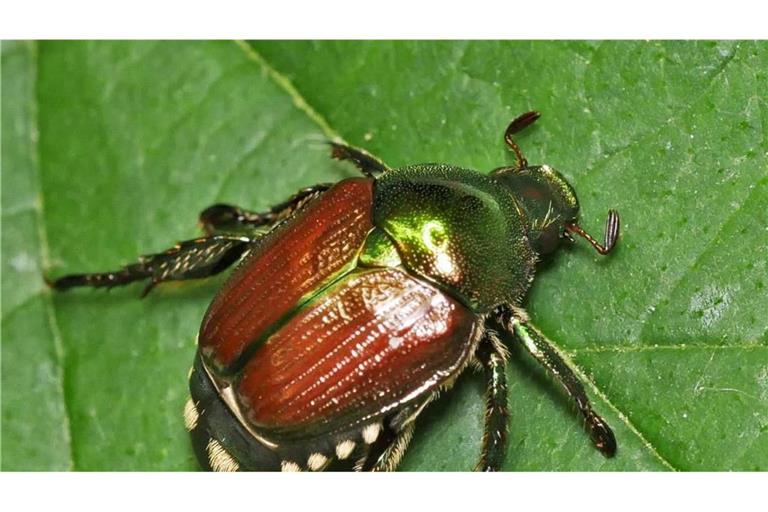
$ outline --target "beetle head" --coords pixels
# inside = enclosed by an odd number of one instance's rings
[[[576,223],[579,210],[579,204],[574,190],[563,175],[547,165],[529,166],[520,148],[512,136],[533,123],[541,116],[537,111],[531,111],[523,114],[514,119],[506,129],[504,137],[506,144],[515,154],[518,164],[514,167],[505,167],[495,170],[492,174],[496,180],[508,188],[519,203],[528,222],[530,244],[541,255],[552,253],[565,237],[572,241],[571,233],[575,233],[584,238],[601,254],[606,254],[612,250],[618,238],[619,230],[619,216],[615,210],[610,210],[606,223],[604,243],[600,244]]]
[[[557,249],[564,238],[569,238],[569,225],[575,224],[579,210],[579,204],[574,189],[560,173],[547,165],[529,166],[522,169],[506,168],[495,174],[495,178],[511,191],[524,211],[529,227],[529,239],[533,248],[541,255],[548,254]]]

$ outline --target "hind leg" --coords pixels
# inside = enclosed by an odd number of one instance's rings
[[[163,252],[139,257],[139,261],[125,266],[116,271],[66,275],[54,280],[48,280],[48,284],[55,290],[64,291],[74,287],[98,287],[110,288],[150,279],[141,296],[146,296],[158,282],[205,278],[219,273],[241,259],[256,238],[243,236],[213,235],[196,239],[184,241]]]

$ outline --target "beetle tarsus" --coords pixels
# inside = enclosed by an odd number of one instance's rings
[[[148,274],[142,272],[129,266],[120,271],[114,272],[87,274],[75,274],[67,275],[56,279],[44,278],[48,286],[58,291],[66,291],[72,288],[79,287],[88,287],[105,288],[110,289],[116,286],[123,285],[136,280],[148,277]]]

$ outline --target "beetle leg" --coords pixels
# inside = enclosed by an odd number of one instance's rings
[[[499,471],[506,454],[507,432],[509,415],[507,400],[508,392],[506,378],[506,351],[497,341],[486,335],[478,348],[477,356],[483,367],[486,381],[486,406],[485,423],[482,444],[481,457],[475,469],[479,471]]]
[[[390,428],[385,428],[384,431],[370,448],[368,452],[356,469],[360,471],[369,471],[373,472],[392,471],[398,466],[409,444],[413,434],[415,422],[411,421],[404,426],[397,434]]]
[[[607,457],[611,457],[615,454],[616,448],[615,436],[605,420],[596,413],[590,403],[583,386],[574,372],[566,361],[548,339],[521,315],[515,313],[514,309],[508,308],[502,311],[499,320],[506,330],[521,342],[530,354],[563,386],[567,393],[575,402],[586,423],[591,438],[595,446]]]
[[[151,280],[142,293],[143,298],[157,284],[164,281],[202,278],[212,276],[226,269],[242,257],[255,239],[241,236],[214,235],[191,240],[184,241],[161,253],[140,257],[137,263],[129,264],[114,272],[83,274],[70,274],[48,282],[52,288],[63,291],[73,287],[84,286],[109,288],[147,279]]]
[[[362,173],[368,177],[374,177],[389,170],[389,168],[381,161],[364,150],[341,143],[329,142],[332,148],[331,156],[335,159],[340,160],[348,160],[355,164]]]
[[[256,228],[266,226],[271,226],[285,219],[312,200],[330,188],[331,184],[324,183],[302,189],[286,200],[272,207],[268,211],[262,212],[250,211],[230,204],[220,203],[210,206],[200,213],[199,222],[208,235],[218,232],[236,231],[246,228]]]

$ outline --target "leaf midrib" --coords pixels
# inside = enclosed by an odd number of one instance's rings
[[[29,106],[30,112],[31,162],[36,175],[38,201],[31,206],[35,214],[35,222],[40,250],[39,259],[40,267],[44,272],[51,267],[48,236],[45,220],[45,202],[43,193],[39,139],[38,79],[39,73],[38,42],[29,42],[30,62],[30,82],[34,88],[31,95],[32,100]],[[66,347],[60,329],[51,294],[46,288],[42,288],[37,294],[33,294],[16,307],[14,311],[37,295],[42,299],[51,333],[57,365],[59,390],[63,399],[64,420],[63,424],[64,436],[68,446],[70,471],[76,469],[74,447],[71,423],[71,402],[68,398],[67,387]]]

